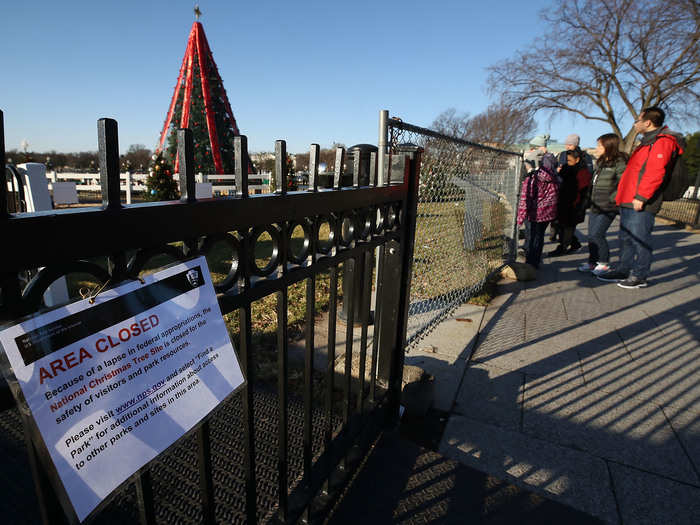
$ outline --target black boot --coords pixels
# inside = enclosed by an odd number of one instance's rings
[[[560,244],[556,249],[548,253],[549,258],[550,257],[555,257],[562,256],[568,253],[568,250],[565,248]]]
[[[576,251],[580,249],[582,245],[581,244],[576,237],[574,237],[569,247],[568,252],[569,253],[575,252]]]

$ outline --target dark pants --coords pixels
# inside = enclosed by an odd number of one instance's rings
[[[545,231],[548,225],[548,221],[542,222],[536,222],[526,221],[526,263],[538,268],[540,263],[541,258],[544,245],[544,241]]]
[[[646,279],[649,273],[652,257],[652,249],[651,240],[655,217],[652,213],[644,210],[638,212],[631,208],[620,207],[620,240],[621,246],[620,263],[617,269],[622,272],[627,272],[640,279]]]
[[[588,235],[589,262],[594,263],[603,262],[607,263],[610,261],[609,256],[609,246],[606,237],[606,233],[614,219],[617,212],[597,213],[590,212],[589,216]]]

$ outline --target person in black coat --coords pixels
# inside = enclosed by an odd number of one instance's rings
[[[575,232],[576,225],[582,222],[585,218],[585,211],[588,205],[589,197],[589,191],[592,177],[584,162],[581,150],[577,148],[567,152],[567,164],[561,168],[559,174],[561,181],[557,218],[561,231],[560,245],[553,251],[548,256],[558,256],[573,252],[580,248],[581,244],[576,237]]]

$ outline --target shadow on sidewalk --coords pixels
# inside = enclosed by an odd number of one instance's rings
[[[654,231],[664,236],[652,268],[651,284],[648,289],[627,291],[576,272],[576,263],[571,258],[552,262],[540,281],[509,285],[511,295],[482,328],[453,409],[455,424],[447,427],[441,451],[471,466],[555,498],[610,521],[642,521],[691,522],[700,511],[700,298],[688,288],[698,285],[698,243],[682,244],[691,234],[660,226]]]
[[[600,523],[598,520],[564,505],[551,501],[448,459],[399,437],[396,433],[382,436],[347,496],[339,505],[329,523],[333,525],[353,524],[434,523],[454,524],[477,523],[518,523],[523,524],[564,523],[571,525]]]

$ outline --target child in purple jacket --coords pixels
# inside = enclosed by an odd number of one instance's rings
[[[524,179],[521,190],[517,218],[518,225],[525,223],[526,229],[526,262],[536,268],[539,267],[543,249],[545,231],[549,222],[555,219],[557,215],[557,209],[559,189],[558,180],[556,176],[557,160],[551,153],[547,153],[541,158],[539,169],[531,170]]]

